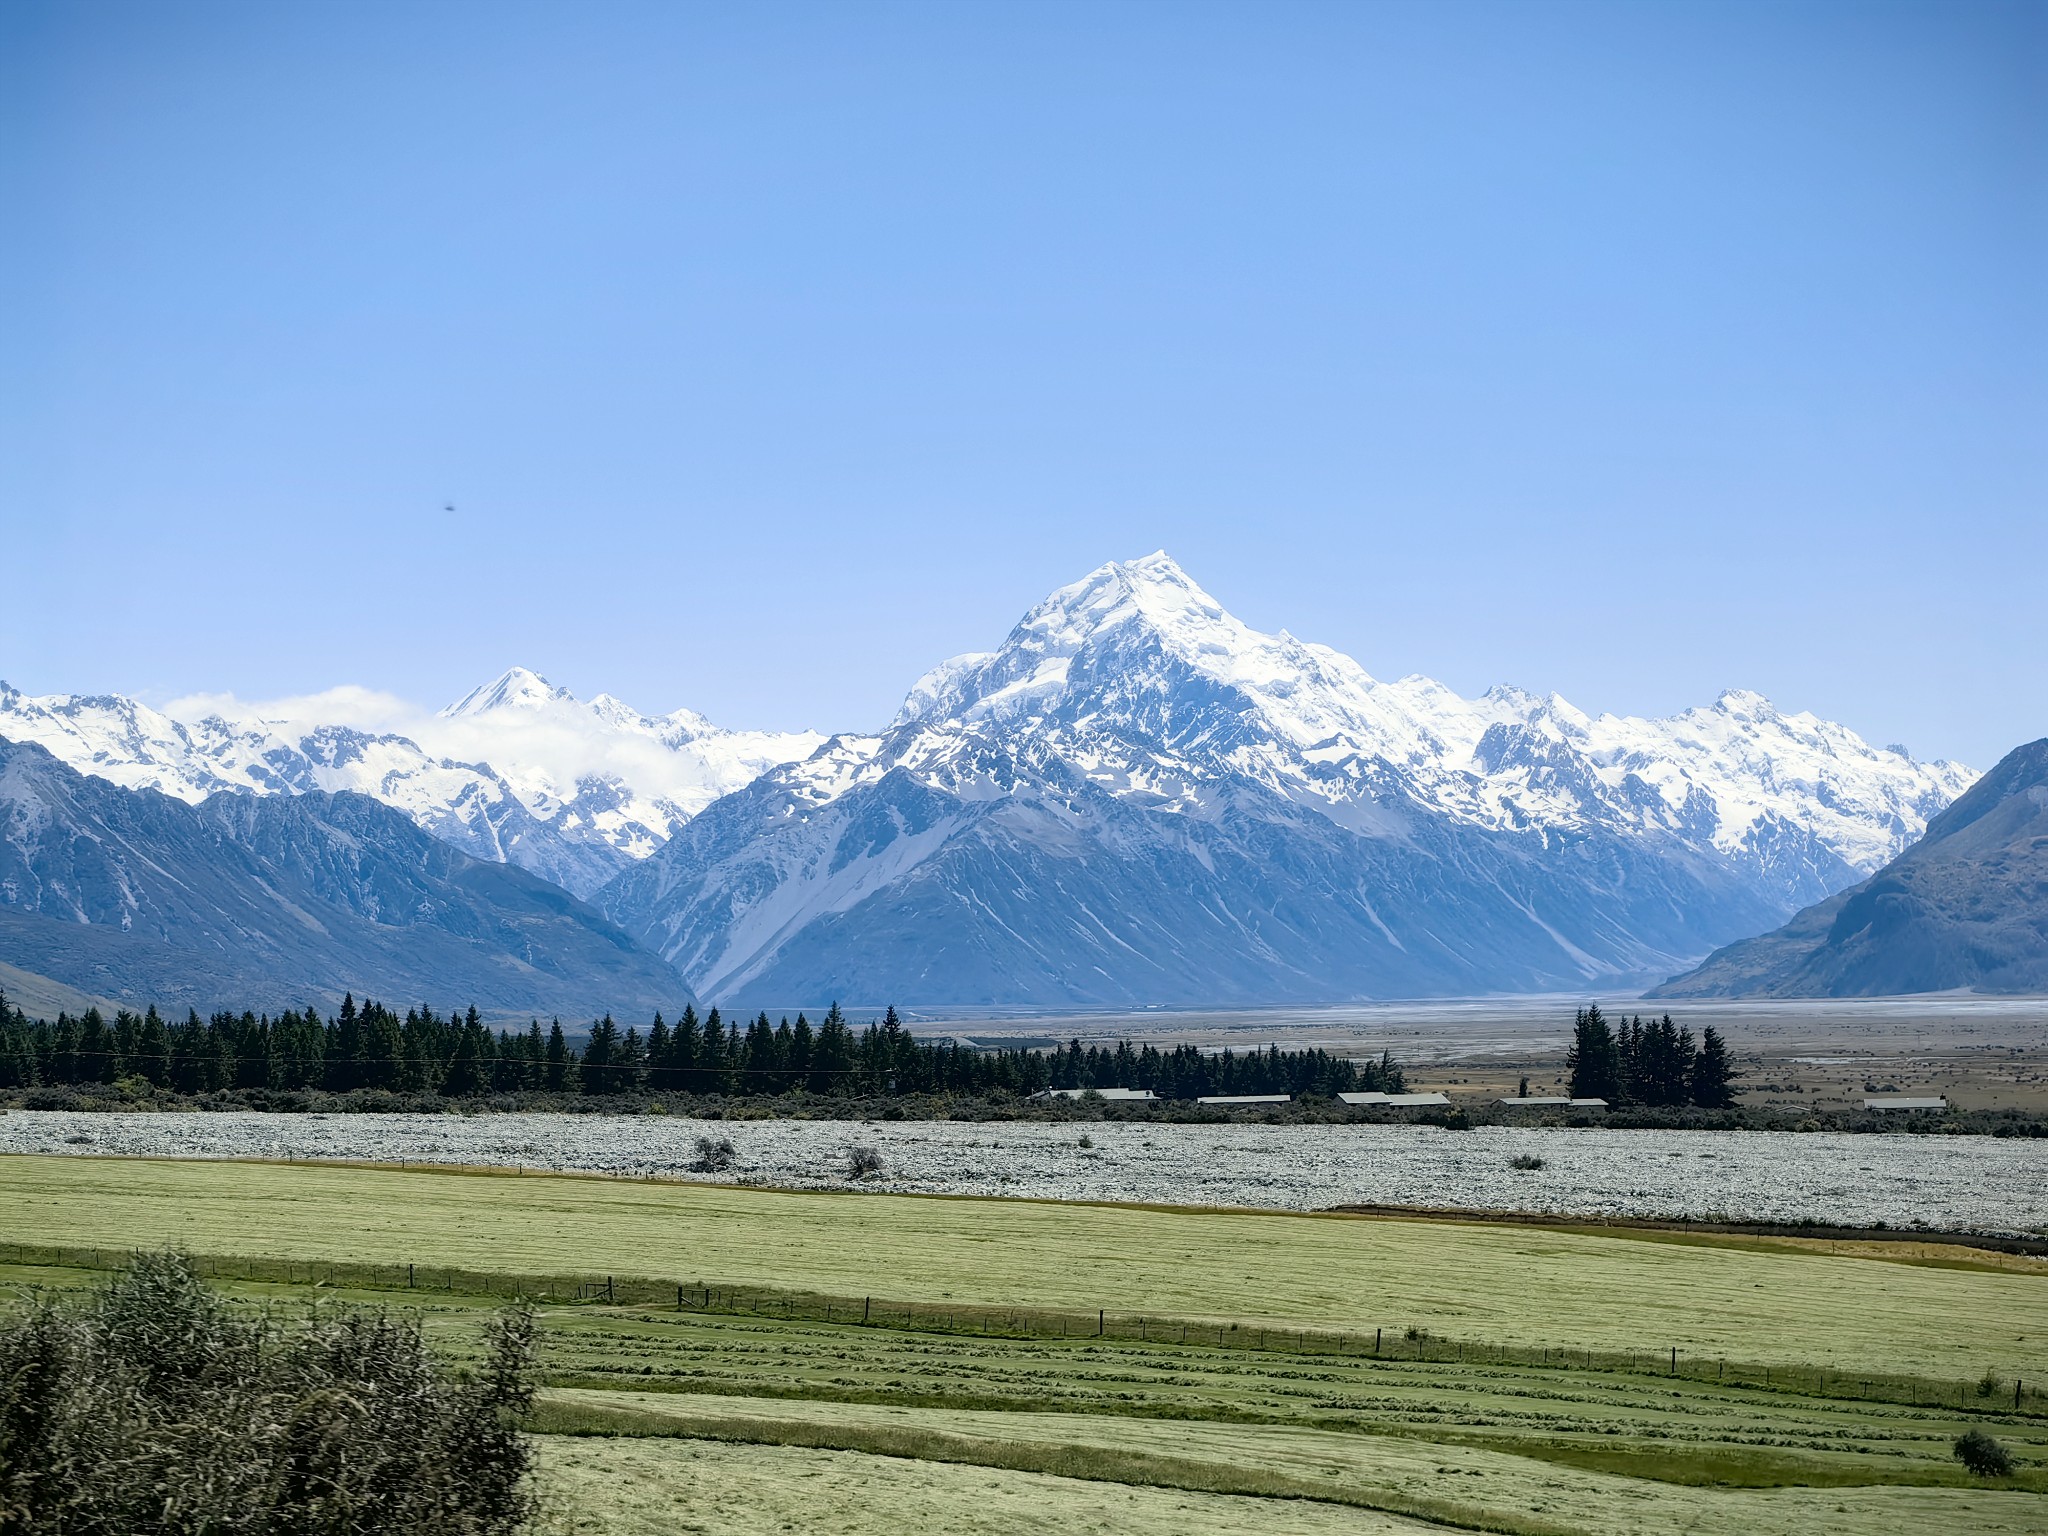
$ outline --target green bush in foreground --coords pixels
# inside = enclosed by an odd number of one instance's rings
[[[2011,1475],[2013,1468],[2009,1453],[2001,1442],[1979,1429],[1971,1429],[1957,1438],[1954,1447],[1954,1455],[1972,1474],[1985,1477],[2002,1477]]]
[[[141,1255],[103,1291],[83,1304],[45,1298],[0,1327],[0,1529],[68,1536],[285,1536],[342,1536],[426,1532],[491,1536],[523,1530],[532,1515],[525,1482],[530,1452],[515,1426],[530,1407],[534,1325],[529,1311],[510,1312],[492,1324],[487,1361],[476,1379],[455,1379],[428,1354],[417,1322],[362,1309],[325,1309],[298,1316],[237,1316],[178,1254]]]

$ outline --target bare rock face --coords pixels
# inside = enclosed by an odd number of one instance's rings
[[[1728,996],[1837,997],[1890,995],[1966,989],[1994,993],[2048,992],[2048,737],[2015,749],[1949,808],[1933,818],[1920,841],[1867,880],[1798,913],[1781,929],[1728,946],[1651,995],[1677,997]]]

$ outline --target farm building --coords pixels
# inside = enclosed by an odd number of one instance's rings
[[[1578,1098],[1563,1096],[1520,1096],[1503,1098],[1497,1101],[1500,1105],[1510,1107],[1557,1107],[1608,1108],[1608,1101],[1603,1098],[1593,1097]]]
[[[1338,1095],[1342,1102],[1356,1106],[1375,1107],[1379,1106],[1392,1107],[1442,1106],[1450,1103],[1446,1094],[1440,1092],[1391,1095],[1380,1092],[1345,1092]]]
[[[1924,1097],[1904,1096],[1880,1096],[1864,1098],[1863,1106],[1866,1110],[1887,1111],[1942,1111],[1949,1108],[1945,1097],[1937,1096]]]
[[[1291,1101],[1291,1094],[1271,1094],[1269,1095],[1225,1095],[1197,1097],[1196,1103],[1212,1105],[1234,1105],[1283,1104]]]
[[[1115,1102],[1152,1100],[1157,1097],[1151,1090],[1120,1088],[1067,1088],[1063,1089],[1046,1089],[1034,1094],[1034,1098],[1053,1098],[1078,1099],[1092,1094],[1103,1100]]]

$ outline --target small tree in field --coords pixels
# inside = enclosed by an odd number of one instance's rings
[[[39,1298],[0,1327],[0,1529],[137,1536],[512,1536],[532,1519],[532,1500],[524,1488],[529,1452],[517,1425],[531,1405],[532,1315],[524,1310],[503,1315],[492,1327],[486,1365],[473,1380],[452,1376],[428,1353],[418,1323],[366,1310],[320,1309],[292,1322],[275,1313],[243,1316],[203,1285],[187,1259],[163,1253],[143,1256],[86,1303]]]
[[[2003,1477],[2011,1475],[2013,1468],[2009,1453],[1999,1441],[1979,1429],[1972,1429],[1958,1437],[1954,1445],[1953,1455],[1974,1475],[1985,1477]]]

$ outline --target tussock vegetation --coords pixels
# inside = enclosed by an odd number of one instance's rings
[[[40,1296],[0,1326],[0,1527],[61,1536],[283,1536],[284,1532],[340,1536],[502,1536],[525,1528],[532,1506],[522,1487],[530,1450],[515,1425],[533,1401],[528,1376],[534,1340],[531,1314],[509,1313],[490,1325],[482,1372],[458,1380],[428,1350],[416,1320],[363,1310],[328,1310],[294,1318],[233,1308],[205,1287],[189,1264],[175,1254],[143,1255],[90,1298]]]

